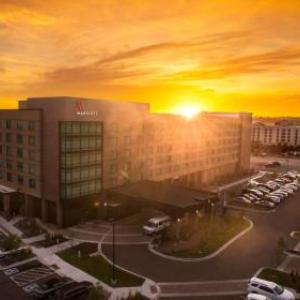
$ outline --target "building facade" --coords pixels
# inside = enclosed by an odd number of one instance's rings
[[[10,201],[12,191],[23,195],[25,214],[40,217],[45,221],[55,223],[61,226],[74,223],[82,207],[98,201],[107,189],[129,182],[136,182],[146,179],[157,181],[175,181],[188,187],[197,188],[214,181],[216,178],[249,170],[250,166],[251,114],[245,113],[238,114],[204,113],[191,120],[176,115],[150,113],[149,105],[147,104],[63,97],[54,98],[30,98],[24,101],[20,101],[18,110],[0,110],[0,185],[3,190],[3,210],[9,210],[13,205]]]
[[[266,124],[258,122],[253,124],[252,133],[252,143],[265,146],[270,145],[279,145],[296,146],[300,146],[300,126],[294,125],[293,123],[286,120],[282,120],[274,123],[275,124]]]

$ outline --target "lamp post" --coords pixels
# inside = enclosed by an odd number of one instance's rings
[[[179,217],[177,220],[177,234],[176,239],[177,237],[177,244],[180,240],[180,226],[181,220]]]
[[[114,216],[113,216],[109,218],[109,220],[112,226],[112,275],[111,282],[112,286],[116,286],[117,283],[115,266],[116,258],[116,252],[115,233],[115,220]],[[120,206],[120,203],[112,202],[106,202],[105,201],[104,206],[107,207],[107,216],[108,218],[109,207],[116,208]]]

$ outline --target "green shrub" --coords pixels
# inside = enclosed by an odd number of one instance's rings
[[[6,239],[0,242],[0,247],[2,250],[3,251],[8,251],[12,250],[17,249],[20,247],[21,243],[21,239],[15,235],[9,235]]]

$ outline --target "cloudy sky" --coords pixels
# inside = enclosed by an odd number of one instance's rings
[[[49,1],[31,0],[0,0],[0,107],[16,107],[18,100],[33,96],[45,96],[66,95],[150,102],[154,111],[171,111],[176,106],[186,103],[199,106],[205,110],[232,111],[251,111],[257,115],[300,115],[300,0],[132,0],[53,0]]]

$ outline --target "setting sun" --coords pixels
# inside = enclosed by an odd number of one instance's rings
[[[185,105],[180,105],[174,108],[173,113],[176,114],[183,116],[188,119],[191,119],[198,115],[201,111],[201,110],[200,106],[195,105],[191,104],[183,104]]]

